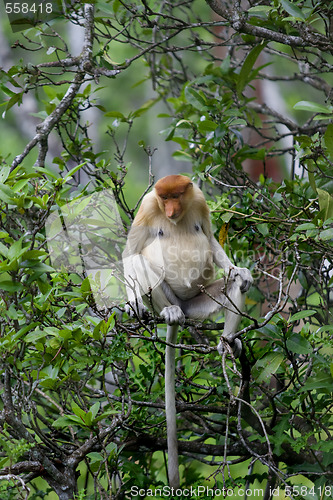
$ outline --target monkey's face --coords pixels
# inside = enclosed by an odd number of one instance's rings
[[[184,210],[183,206],[184,200],[184,194],[173,194],[168,196],[160,196],[160,204],[163,208],[163,211],[166,217],[170,220],[176,222],[182,217]]]
[[[160,179],[155,186],[155,192],[158,203],[161,210],[168,220],[176,224],[184,215],[188,207],[190,200],[193,195],[193,184],[187,177],[179,175],[174,175]]]

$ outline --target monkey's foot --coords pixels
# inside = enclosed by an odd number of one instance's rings
[[[174,324],[183,324],[185,321],[185,316],[183,312],[180,307],[176,305],[174,305],[170,306],[164,307],[160,314],[160,316],[164,319],[166,323],[171,325]]]
[[[234,357],[237,358],[239,357],[242,351],[242,343],[240,339],[236,338],[235,338],[233,342],[229,343],[230,346],[233,352]],[[226,339],[224,341],[221,339],[217,347],[218,353],[222,356],[224,352],[225,349],[224,344],[227,342]]]
[[[136,317],[142,318],[146,316],[148,312],[147,308],[146,307],[143,303],[144,302],[137,300],[139,301],[129,301],[125,306],[125,311],[131,318]]]
[[[242,293],[246,293],[249,289],[253,283],[253,279],[251,273],[247,268],[242,268],[236,267],[233,269],[233,273],[241,278],[241,282],[240,289]]]

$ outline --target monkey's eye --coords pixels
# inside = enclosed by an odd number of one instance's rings
[[[159,197],[163,200],[167,200],[169,198],[166,196],[161,196]]]
[[[173,194],[172,197],[174,199],[178,199],[180,195],[178,194]]]

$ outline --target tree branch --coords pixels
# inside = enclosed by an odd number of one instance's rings
[[[84,4],[85,28],[84,43],[82,52],[78,59],[78,73],[76,74],[72,83],[58,105],[46,119],[36,127],[36,133],[32,140],[27,144],[24,150],[20,155],[16,156],[11,166],[11,170],[15,169],[24,159],[37,144],[39,144],[39,153],[36,166],[40,167],[44,166],[46,154],[48,149],[47,142],[48,137],[55,126],[61,119],[73,102],[85,78],[87,72],[90,72],[92,68],[92,58],[94,31],[94,4]]]
[[[288,35],[285,33],[277,32],[262,26],[257,26],[247,23],[241,9],[237,10],[227,10],[223,5],[222,0],[206,0],[206,2],[214,12],[223,18],[228,20],[231,26],[236,32],[249,34],[263,39],[276,42],[294,47],[299,47],[310,46],[318,48],[325,51],[332,51],[333,49],[332,44],[329,39],[318,33],[313,33],[306,25],[303,29],[303,36]]]

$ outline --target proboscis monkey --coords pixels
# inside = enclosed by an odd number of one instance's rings
[[[180,175],[170,175],[159,180],[152,191],[145,195],[129,233],[124,254],[124,267],[129,301],[126,306],[126,310],[131,316],[136,315],[142,317],[146,310],[142,297],[149,297],[150,305],[167,323],[167,341],[165,365],[165,390],[168,454],[168,474],[170,487],[179,487],[178,451],[176,425],[175,388],[175,349],[170,345],[177,342],[178,325],[184,323],[186,317],[203,320],[225,307],[225,326],[222,336],[228,338],[228,335],[236,332],[244,305],[245,293],[252,285],[252,277],[249,269],[235,267],[214,237],[211,226],[209,209],[202,192],[188,177]],[[224,270],[224,277],[214,282],[214,264]],[[220,341],[218,348],[219,352],[223,349]]]

